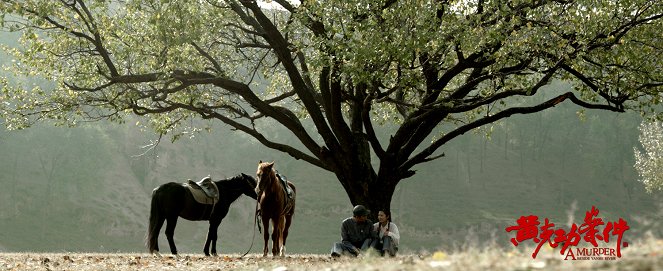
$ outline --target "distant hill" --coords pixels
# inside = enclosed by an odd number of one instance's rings
[[[0,251],[51,251],[142,252],[151,190],[166,182],[201,178],[210,174],[215,180],[241,173],[254,174],[258,160],[276,161],[276,168],[298,186],[298,207],[288,244],[288,251],[295,253],[326,253],[334,241],[339,239],[339,222],[350,214],[351,206],[342,188],[333,175],[264,147],[243,134],[231,132],[227,127],[215,126],[211,133],[205,132],[171,143],[166,138],[153,150],[141,155],[145,150],[140,147],[157,138],[132,124],[97,123],[73,129],[42,126],[23,131],[0,131],[0,207]],[[645,194],[633,169],[633,148],[637,143],[637,129],[640,119],[633,115],[589,111],[584,122],[578,119],[573,106],[564,106],[540,114],[516,117],[496,125],[488,138],[481,133],[466,135],[444,147],[445,157],[417,168],[417,174],[399,184],[392,205],[394,220],[402,231],[402,250],[407,251],[432,250],[440,247],[448,249],[493,241],[502,245],[510,245],[505,228],[522,215],[534,214],[563,226],[569,221],[581,224],[585,212],[595,205],[604,219],[610,221],[623,217],[633,226],[626,236],[632,238],[654,228],[661,213],[661,197]],[[253,201],[243,196],[233,206],[219,229],[221,253],[239,253],[249,248],[251,238]],[[201,253],[208,224],[179,219],[175,237],[180,251],[186,253]],[[274,131],[272,136],[288,141],[289,131]],[[256,236],[253,252],[261,249],[262,237]],[[166,243],[163,231],[159,238],[163,249]]]

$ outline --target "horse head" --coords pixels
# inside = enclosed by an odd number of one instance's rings
[[[257,183],[255,189],[256,194],[259,195],[264,191],[271,185],[272,185],[275,179],[275,175],[273,171],[274,162],[269,163],[260,161],[258,167],[256,174],[257,178]]]
[[[255,189],[257,185],[257,181],[251,176],[241,173],[241,178],[245,181],[245,185],[242,190],[243,194],[244,194],[254,199],[257,199],[257,193]]]

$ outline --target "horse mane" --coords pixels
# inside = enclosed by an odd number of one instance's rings
[[[259,166],[260,171],[264,174],[265,174],[269,175],[266,177],[269,178],[270,182],[274,182],[277,186],[281,186],[279,182],[278,184],[279,179],[277,175],[277,171],[273,168],[273,164],[271,165],[269,165],[265,163],[261,163]],[[269,170],[266,169],[269,167]]]
[[[269,174],[268,174],[271,181],[277,182],[278,181],[278,177],[275,169],[273,167],[269,170]],[[279,183],[278,185],[280,185]]]
[[[235,182],[243,178],[242,174],[238,174],[234,176],[229,178],[222,179],[216,182]]]
[[[243,189],[244,189],[243,185],[246,180],[244,180],[244,175],[239,174],[230,178],[222,179],[215,182],[223,199],[221,200],[230,200],[230,204],[234,202],[243,194]],[[251,176],[245,175],[249,177]]]

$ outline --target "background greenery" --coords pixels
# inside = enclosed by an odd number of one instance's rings
[[[294,253],[326,253],[333,242],[339,239],[339,223],[352,212],[349,200],[334,175],[266,148],[245,135],[230,131],[228,127],[214,124],[211,133],[192,134],[171,144],[167,137],[153,150],[148,152],[143,148],[159,136],[140,129],[141,119],[133,119],[124,124],[92,123],[70,128],[42,125],[21,131],[0,131],[0,251],[45,251],[144,252],[143,240],[148,216],[151,189],[167,182],[201,178],[210,174],[215,180],[241,173],[254,174],[258,160],[275,160],[277,169],[298,185],[298,205],[288,244],[288,251]],[[633,147],[638,145],[637,138],[640,119],[637,115],[589,111],[579,115],[577,106],[564,105],[535,115],[517,116],[452,142],[444,148],[446,157],[420,166],[415,176],[400,183],[392,201],[393,218],[401,230],[403,251],[452,249],[489,243],[508,246],[511,236],[503,230],[522,215],[534,214],[560,225],[583,222],[584,212],[596,205],[605,221],[613,221],[622,216],[631,226],[625,240],[635,239],[649,232],[660,237],[661,195],[646,195],[633,168]],[[233,206],[219,229],[221,253],[243,252],[250,246],[254,202],[243,196]],[[201,253],[207,228],[206,222],[191,222],[180,219],[175,235],[179,250],[184,253]],[[270,133],[282,138],[290,133],[273,128]],[[263,243],[257,234],[253,252],[258,251]],[[0,44],[12,43],[11,37],[3,36]],[[561,89],[570,87],[562,83],[552,86]],[[166,247],[165,237],[161,234],[162,249]],[[0,55],[0,64],[10,60]]]

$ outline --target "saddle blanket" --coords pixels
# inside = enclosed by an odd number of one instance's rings
[[[276,174],[281,183],[284,188],[289,199],[292,199],[292,194],[293,192],[291,187],[287,184],[287,177],[278,173]]]
[[[190,180],[182,185],[187,187],[192,194],[195,200],[200,203],[203,204],[213,205],[217,203],[219,199],[219,192],[218,188],[215,183],[211,181],[208,177],[196,183]]]

